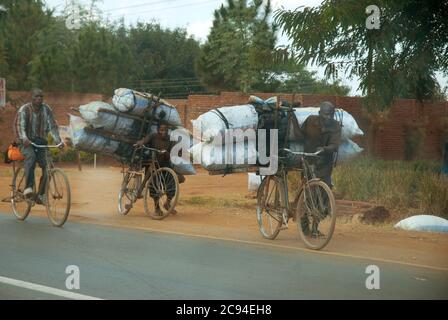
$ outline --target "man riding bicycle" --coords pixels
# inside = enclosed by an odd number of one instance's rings
[[[321,156],[316,165],[316,176],[326,183],[332,189],[332,182],[331,177],[334,164],[334,157],[341,143],[341,126],[338,121],[334,119],[335,111],[335,107],[331,102],[325,101],[320,104],[319,115],[312,115],[307,118],[301,126],[299,132],[300,132],[298,140],[304,144],[304,152],[311,153],[321,151]]]
[[[331,188],[333,187],[331,176],[334,165],[335,155],[341,143],[341,126],[338,121],[334,119],[335,111],[335,107],[331,102],[325,101],[320,104],[319,115],[310,115],[299,128],[298,133],[298,141],[304,143],[304,152],[311,153],[320,152],[320,156],[317,161],[315,171],[316,177],[319,178]],[[315,236],[319,236],[320,234],[315,223],[311,227],[307,217],[302,217],[301,222],[303,232],[306,234],[310,233]],[[327,199],[323,199],[325,208],[328,204]],[[325,209],[323,217],[327,216],[327,209]]]
[[[153,133],[148,135],[142,139],[136,142],[136,146],[146,146],[162,151],[162,152],[156,154],[156,158],[158,162],[160,167],[166,167],[171,168],[170,157],[170,153],[172,148],[175,144],[175,142],[170,140],[168,132],[168,126],[162,123],[158,123],[157,128],[157,133]],[[151,192],[150,194],[154,201],[156,213],[160,213],[159,202],[155,195]],[[169,208],[172,197],[174,197],[174,194],[168,194],[168,200],[165,206]],[[178,179],[180,184],[185,181],[185,177],[181,174],[177,174]],[[150,177],[146,177],[142,184],[145,184]],[[177,212],[173,209],[172,213],[174,214]],[[168,190],[173,190],[172,188],[168,187]]]
[[[43,103],[43,91],[37,88],[32,90],[32,101],[20,107],[16,115],[14,127],[15,135],[21,152],[25,158],[24,163],[24,167],[26,180],[26,184],[24,192],[25,197],[30,198],[34,196],[33,188],[35,180],[35,167],[37,162],[42,170],[42,174],[36,199],[36,203],[40,204],[44,204],[45,183],[47,173],[45,169],[46,165],[45,149],[34,148],[31,143],[42,145],[47,144],[47,137],[49,132],[57,144],[60,144],[60,148],[64,148],[58,131],[58,126],[54,118],[52,110],[48,105]]]

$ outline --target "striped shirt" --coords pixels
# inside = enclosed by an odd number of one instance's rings
[[[58,145],[61,141],[58,130],[58,126],[54,118],[51,108],[43,103],[37,112],[33,109],[32,103],[28,103],[19,108],[17,113],[14,126],[16,137],[22,141],[27,140],[33,141],[36,138],[48,139],[47,138],[49,132]]]

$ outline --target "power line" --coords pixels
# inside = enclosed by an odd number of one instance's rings
[[[130,16],[138,14],[142,14],[150,12],[157,12],[166,10],[171,9],[175,9],[190,6],[200,5],[204,4],[219,1],[217,0],[207,0],[205,1],[182,5],[162,8],[150,10],[126,14],[126,16]],[[110,17],[113,18],[121,17],[124,15],[117,15]],[[218,0],[220,1],[222,0]]]
[[[165,0],[161,1],[148,2],[136,5],[127,6],[115,8],[104,10],[102,11],[107,12],[121,10],[125,9],[136,8],[145,6],[150,5],[160,4],[163,3],[167,3],[167,1]],[[180,0],[172,0],[169,2],[173,2],[178,1]]]

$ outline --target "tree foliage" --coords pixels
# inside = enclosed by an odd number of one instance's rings
[[[435,0],[401,0],[397,1],[379,0],[374,3],[380,8],[380,29],[366,29],[366,9],[372,2],[367,0],[324,0],[320,6],[312,8],[300,7],[294,10],[280,10],[275,13],[275,20],[283,29],[292,42],[292,52],[296,60],[305,64],[310,63],[325,67],[327,76],[337,77],[342,71],[361,79],[360,87],[367,96],[369,104],[377,110],[382,110],[391,104],[394,99],[399,97],[414,98],[421,100],[437,97],[441,92],[434,73],[438,70],[448,73],[448,21],[445,16],[448,11],[448,2]]]
[[[257,88],[257,85],[264,83],[270,70],[266,62],[271,60],[271,56],[276,42],[275,27],[267,21],[271,13],[271,5],[269,0],[264,6],[262,1],[256,0],[251,3],[244,0],[228,0],[227,5],[223,5],[214,12],[214,19],[212,28],[206,42],[203,47],[197,65],[198,74],[205,85],[214,89],[237,90],[246,91]]]
[[[80,14],[80,27],[76,29],[67,28],[65,16],[57,16],[46,7],[43,0],[1,0],[6,11],[0,9],[0,75],[7,79],[8,90],[28,90],[35,85],[48,91],[96,92],[110,94],[115,87],[126,87],[157,93],[161,92],[164,97],[184,97],[191,93],[202,93],[208,90],[230,90],[282,92],[290,91],[347,94],[348,90],[336,82],[332,84],[317,80],[314,73],[308,71],[301,65],[289,61],[283,64],[273,63],[276,41],[276,29],[270,21],[271,6],[269,1],[255,0],[251,2],[240,0],[228,0],[228,4],[215,11],[215,20],[207,42],[203,47],[182,28],[172,30],[163,28],[156,22],[125,26],[123,21],[110,22],[102,18],[95,0],[88,6],[83,7],[76,1]]]

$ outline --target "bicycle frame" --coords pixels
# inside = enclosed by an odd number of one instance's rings
[[[43,168],[46,172],[46,180],[41,182],[44,183],[44,187],[46,188],[46,184],[47,184],[50,178],[51,172],[54,168],[54,165],[52,157],[50,156],[49,155],[48,149],[53,148],[58,148],[63,144],[61,143],[57,145],[38,145],[34,143],[30,144],[35,148],[40,148],[45,149],[45,156],[46,166],[47,167]],[[34,181],[35,186],[36,185],[36,181]]]
[[[307,184],[311,181],[320,180],[315,175],[313,166],[308,163],[305,157],[317,157],[321,152],[312,153],[294,152],[288,149],[284,149],[284,151],[294,154],[299,155],[300,168],[291,168],[290,170],[283,164],[281,164],[280,168],[277,172],[276,176],[280,178],[280,182],[283,184],[283,188],[285,203],[286,210],[288,214],[288,217],[283,217],[284,222],[287,226],[287,221],[292,215],[292,210],[289,200],[288,177],[288,171],[298,171],[300,174],[300,181],[301,181],[298,192],[294,199],[293,203],[295,204],[304,190],[305,190]]]
[[[137,200],[139,196],[140,197],[145,187],[146,182],[148,181],[151,176],[153,172],[160,168],[159,164],[155,156],[156,152],[160,152],[160,150],[143,146],[135,149],[132,156],[131,160],[130,169],[127,171],[122,170],[123,178],[126,173],[130,173],[134,175],[138,175],[142,178],[139,185],[137,189]],[[143,170],[143,158],[142,154],[145,149],[151,151],[151,158],[148,164],[148,168]],[[141,153],[139,157],[138,162],[135,161],[136,157],[136,152],[140,149]],[[135,170],[132,169],[134,166]]]

